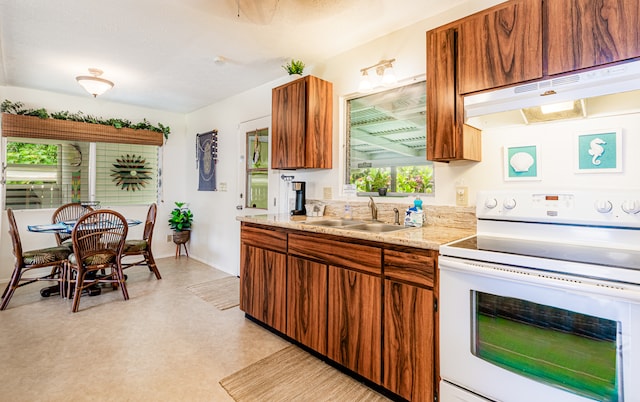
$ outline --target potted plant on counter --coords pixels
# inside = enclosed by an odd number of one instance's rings
[[[193,219],[193,214],[187,206],[185,202],[175,202],[176,207],[171,212],[170,220],[168,220],[169,226],[173,231],[173,242],[178,245],[186,243],[190,237],[190,230]]]

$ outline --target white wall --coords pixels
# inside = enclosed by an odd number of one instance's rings
[[[186,199],[186,185],[183,179],[185,172],[184,168],[189,149],[193,146],[191,142],[187,142],[185,138],[186,127],[184,115],[180,114],[109,102],[104,98],[81,97],[55,94],[50,92],[21,88],[0,86],[0,100],[8,99],[13,102],[23,102],[26,108],[45,108],[48,112],[60,111],[81,112],[105,118],[123,118],[137,123],[145,118],[153,124],[161,123],[171,127],[171,134],[162,149],[164,163],[163,176],[164,196],[158,205],[157,223],[154,233],[154,253],[155,257],[173,256],[175,252],[175,244],[166,242],[166,235],[171,233],[167,221],[174,202]],[[24,210],[16,211],[16,220],[20,230],[24,250],[53,246],[55,242],[54,236],[50,234],[29,233],[26,229],[27,225],[51,222],[52,209],[44,210]],[[0,284],[9,280],[13,267],[13,260],[11,240],[8,234],[7,214],[3,213],[0,222]],[[142,220],[146,218],[147,206],[128,206],[124,207],[113,207],[129,218]],[[131,228],[129,236],[133,238],[141,238],[143,225]]]

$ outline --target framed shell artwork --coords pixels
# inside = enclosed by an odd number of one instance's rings
[[[504,147],[504,181],[531,180],[541,180],[539,169],[539,145],[535,144],[529,144],[525,145],[513,145]]]

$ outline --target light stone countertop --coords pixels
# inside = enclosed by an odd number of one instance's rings
[[[279,227],[317,233],[328,234],[389,244],[408,246],[417,248],[438,250],[440,245],[476,234],[475,225],[471,225],[468,229],[435,224],[431,224],[419,228],[409,227],[397,231],[381,233],[366,232],[357,230],[350,230],[346,227],[340,228],[312,225],[304,222],[310,222],[331,219],[340,219],[336,217],[329,216],[317,217],[302,217],[298,219],[293,219],[288,214],[265,214],[261,215],[237,216],[237,221]]]

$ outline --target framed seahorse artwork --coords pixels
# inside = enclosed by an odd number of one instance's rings
[[[575,153],[574,157],[575,165],[575,169],[577,173],[597,173],[622,172],[622,138],[621,129],[607,129],[594,132],[585,132],[577,133],[575,137]]]

